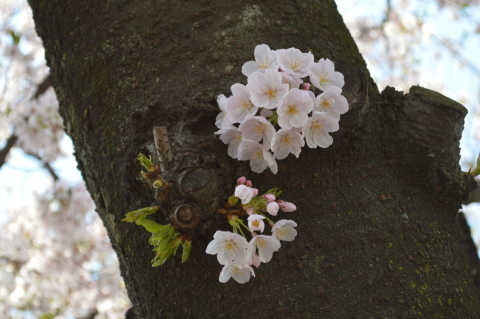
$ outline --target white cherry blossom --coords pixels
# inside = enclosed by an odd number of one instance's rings
[[[297,233],[296,229],[293,228],[297,226],[298,225],[294,222],[295,221],[282,219],[282,220],[277,221],[272,228],[272,236],[274,236],[280,240],[287,241],[292,241],[296,238]]]
[[[238,159],[241,160],[250,160],[250,166],[252,170],[257,173],[263,172],[268,166],[274,175],[277,173],[278,169],[277,163],[272,155],[265,146],[251,140],[243,140],[239,148]]]
[[[242,67],[242,72],[245,76],[249,76],[255,72],[263,72],[267,69],[270,68],[274,69],[278,69],[277,57],[277,53],[271,50],[269,46],[265,44],[256,45],[254,53],[255,57],[255,61],[249,61],[245,63]]]
[[[248,227],[253,231],[259,231],[263,233],[265,226],[263,219],[265,219],[265,217],[261,215],[257,214],[252,214],[247,218],[248,222]]]
[[[219,277],[219,281],[223,283],[227,282],[231,277],[239,283],[242,284],[249,281],[252,275],[255,277],[255,274],[252,267],[248,263],[244,262],[234,262],[236,263],[226,264],[223,268]]]
[[[246,260],[246,256],[248,244],[245,238],[237,234],[227,231],[218,231],[213,235],[214,239],[208,245],[206,249],[206,254],[217,255],[218,262],[222,265],[230,264],[234,262],[243,262]]]
[[[237,83],[231,86],[232,96],[228,98],[225,105],[226,113],[227,118],[233,123],[240,123],[256,114],[258,107],[254,105],[250,99],[250,91],[246,86],[242,84]]]
[[[242,184],[243,185],[238,185],[235,190],[235,197],[237,197],[241,200],[242,204],[248,204],[251,200],[252,198],[258,194],[258,190],[255,189]]]
[[[299,88],[299,87],[303,82],[303,80],[301,78],[297,77],[285,72],[281,72],[282,78],[282,82],[283,84],[287,84],[289,85],[289,89],[295,88]]]
[[[303,147],[305,143],[301,135],[297,132],[291,130],[285,129],[280,129],[275,135],[272,141],[272,150],[276,159],[283,159],[287,157],[289,153],[293,154],[298,158],[301,151],[301,147]]]
[[[282,84],[282,78],[281,73],[273,69],[266,69],[264,73],[258,72],[252,73],[248,78],[248,84],[247,86],[251,93],[251,100],[255,106],[271,109],[278,107],[287,93],[288,89],[288,84]]]
[[[339,87],[332,86],[327,89],[315,99],[314,108],[314,112],[325,112],[333,118],[338,121],[340,120],[340,115],[346,113],[348,110],[348,103],[345,97],[341,95],[342,91]]]
[[[238,154],[238,148],[242,141],[242,133],[233,125],[229,127],[216,132],[216,134],[221,134],[220,138],[224,144],[229,144],[228,151],[229,156],[233,158],[237,158]]]
[[[266,149],[270,149],[271,145],[271,141],[276,131],[272,124],[264,117],[260,116],[256,116],[242,123],[239,127],[240,132],[242,132],[242,138],[252,140],[256,142],[260,142],[263,138],[263,144]]]
[[[247,259],[253,257],[257,249],[260,259],[264,264],[270,261],[273,255],[273,252],[278,250],[281,246],[280,241],[276,237],[264,235],[255,235],[251,240],[248,245]]]
[[[226,110],[225,108],[227,99],[225,95],[221,94],[217,96],[217,101],[218,105],[221,112],[217,115],[215,125],[220,129],[227,127],[231,125],[231,123],[226,117]]]
[[[323,148],[327,148],[329,146],[333,143],[333,139],[328,133],[338,131],[339,127],[338,121],[331,117],[325,112],[314,112],[312,116],[308,121],[306,125],[303,127],[302,134],[310,148],[315,148],[319,146]]]
[[[312,66],[311,70],[310,79],[313,85],[320,89],[324,91],[330,87],[334,86],[342,88],[344,84],[344,76],[339,72],[334,72],[334,65],[332,61],[328,59],[320,59],[317,63]]]
[[[314,63],[314,58],[311,52],[303,53],[299,50],[295,48],[291,48],[284,50],[286,49],[277,50],[277,57],[281,70],[296,77],[301,78],[308,76],[312,67]]]
[[[308,114],[312,111],[314,103],[312,98],[307,91],[294,88],[289,90],[282,103],[277,110],[278,116],[278,123],[281,127],[285,129],[289,129],[293,127],[299,128],[303,126],[307,122],[308,118]]]

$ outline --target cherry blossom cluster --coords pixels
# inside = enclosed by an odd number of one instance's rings
[[[242,73],[248,77],[246,85],[238,83],[231,86],[232,95],[228,98],[224,95],[219,95],[217,101],[221,112],[216,119],[216,126],[220,129],[216,133],[228,147],[228,154],[233,158],[241,160],[249,160],[252,171],[261,173],[268,167],[275,175],[278,170],[276,160],[285,159],[291,152],[298,158],[305,141],[310,148],[320,147],[326,148],[334,142],[329,133],[338,131],[340,115],[348,111],[348,103],[345,97],[341,95],[344,79],[342,74],[335,71],[333,62],[328,59],[320,59],[316,64],[312,52],[304,53],[295,48],[272,50],[265,43],[254,48],[255,61],[246,62],[242,68]],[[323,92],[315,96],[315,88]],[[308,77],[311,83],[303,81]]]
[[[17,146],[21,147],[25,152],[34,154],[40,156],[43,160],[48,162],[55,160],[58,156],[63,155],[59,144],[65,135],[63,121],[58,111],[58,102],[53,88],[50,88],[37,99],[29,100],[20,107],[18,111],[17,116],[14,120],[16,131],[18,137]]]
[[[252,265],[259,267],[262,262],[267,263],[272,259],[273,253],[281,247],[280,241],[293,241],[297,235],[296,224],[293,220],[282,219],[275,223],[267,215],[277,216],[278,211],[291,212],[296,211],[296,205],[276,198],[282,193],[275,188],[258,197],[258,189],[252,188],[252,182],[241,176],[237,181],[234,195],[230,197],[225,210],[218,210],[218,212],[226,215],[234,231],[218,231],[213,235],[214,239],[209,244],[206,249],[207,254],[217,255],[218,262],[224,266],[219,277],[220,282],[225,283],[231,278],[242,284],[250,280],[251,276],[255,274]],[[271,227],[272,235],[263,235],[266,220]],[[242,227],[253,237],[248,242]],[[239,216],[247,215],[248,227]]]
[[[0,318],[77,318],[86,316],[92,313],[99,313],[98,318],[118,318],[124,315],[129,303],[118,267],[118,261],[109,241],[101,220],[94,210],[95,206],[83,182],[73,187],[64,180],[59,180],[54,185],[53,189],[39,195],[36,209],[24,209],[20,211],[12,211],[3,216],[6,220],[5,230],[0,235],[0,243],[4,259],[0,260]]]

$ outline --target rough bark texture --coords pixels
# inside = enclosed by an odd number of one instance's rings
[[[479,306],[465,260],[456,243],[454,220],[462,199],[474,183],[459,171],[459,141],[466,111],[461,105],[427,89],[414,87],[407,96],[390,88],[379,94],[354,43],[332,1],[192,1],[78,1],[30,0],[39,34],[43,39],[51,72],[51,81],[58,95],[67,131],[75,143],[77,160],[120,260],[121,270],[134,307],[128,316],[138,318],[229,318],[250,316],[260,318],[477,318]],[[334,144],[328,149],[303,149],[299,159],[291,157],[279,162],[279,174],[251,172],[247,163],[228,158],[224,144],[213,136],[217,94],[228,94],[231,84],[246,81],[240,70],[244,61],[252,60],[254,47],[264,42],[274,49],[295,47],[335,61],[347,80],[344,90],[351,109],[342,119],[340,131],[334,134]],[[215,257],[205,254],[205,248],[216,229],[228,230],[226,221],[212,212],[232,193],[236,176],[247,175],[261,191],[277,186],[284,191],[284,198],[297,204],[298,212],[282,215],[297,221],[299,234],[296,240],[283,246],[271,262],[259,268],[255,279],[244,285],[231,281],[226,284],[218,283],[220,267]],[[155,194],[139,177],[140,166],[134,159],[140,151],[154,154],[152,129],[156,126],[166,126],[173,157],[170,163],[163,163],[166,178],[173,183],[171,203],[163,204],[163,212],[152,216],[157,222],[165,222],[176,206],[187,203],[197,208],[199,220],[190,260],[183,265],[174,257],[158,268],[149,267],[153,254],[147,243],[149,235],[140,227],[120,221],[127,212],[154,203]]]

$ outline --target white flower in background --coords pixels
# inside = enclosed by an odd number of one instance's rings
[[[237,83],[231,86],[232,96],[228,98],[225,105],[226,113],[227,118],[233,123],[240,123],[256,114],[258,107],[253,104],[250,99],[250,92],[246,86],[242,84]]]
[[[303,84],[303,80],[300,78],[293,76],[290,74],[285,72],[281,72],[282,78],[282,84],[287,84],[289,85],[289,89],[295,88],[299,88],[300,85]]]
[[[288,91],[288,84],[282,84],[282,78],[281,73],[273,69],[266,69],[265,73],[257,72],[252,73],[248,78],[248,84],[247,86],[251,93],[251,100],[256,106],[271,109],[278,107],[287,93]]]
[[[221,111],[217,116],[215,125],[220,129],[230,126],[231,124],[229,120],[226,120],[226,109],[225,109],[227,98],[222,94],[221,94],[217,96],[217,101],[219,108]]]
[[[242,184],[243,185],[238,185],[235,189],[235,197],[237,197],[241,200],[242,204],[248,204],[251,200],[252,198],[258,194],[258,190],[254,188],[252,188]]]
[[[230,126],[229,128],[223,129],[217,132],[217,134],[220,133],[220,138],[224,144],[229,144],[228,151],[229,156],[233,158],[237,158],[238,154],[238,148],[240,144],[242,141],[242,133],[234,126]]]
[[[265,217],[261,215],[257,214],[252,214],[247,218],[248,222],[248,227],[253,231],[259,231],[263,233],[265,226],[263,219],[265,219]]]
[[[313,100],[307,91],[294,88],[289,90],[282,103],[277,110],[278,116],[278,123],[282,129],[289,129],[293,127],[299,128],[303,126],[308,120],[308,114],[312,111],[313,107]]]
[[[293,241],[298,233],[294,227],[297,227],[297,225],[294,221],[282,219],[282,220],[277,221],[272,228],[272,236],[274,236],[280,240],[287,241]]]
[[[239,131],[242,132],[242,138],[252,140],[256,142],[260,142],[263,138],[263,144],[267,150],[271,148],[271,141],[276,131],[272,124],[265,118],[261,116],[256,116],[244,122],[239,126]]]
[[[320,59],[311,69],[310,79],[313,85],[320,89],[324,91],[330,87],[334,86],[342,88],[344,84],[344,76],[339,72],[334,72],[334,65],[332,61],[328,59]]]
[[[62,155],[62,151],[59,145],[65,134],[63,127],[63,121],[58,112],[58,102],[53,88],[50,88],[37,99],[28,100],[23,106],[23,110],[19,112],[13,122],[16,128],[16,134],[18,138],[16,146],[21,148],[26,152],[41,155],[42,159],[48,162],[53,160]]]
[[[278,61],[282,70],[283,71],[290,74],[295,77],[300,78],[306,77],[310,74],[310,70],[314,62],[314,58],[311,52],[303,53],[299,50],[295,48],[291,48],[284,50],[286,49],[277,50],[278,55],[277,56]]]
[[[251,275],[255,276],[253,269],[248,263],[242,262],[234,262],[236,263],[226,264],[223,268],[219,277],[219,281],[223,283],[227,282],[231,277],[239,283],[242,284],[249,281],[251,277]]]
[[[265,44],[256,45],[254,53],[255,57],[255,61],[250,61],[245,63],[242,67],[242,72],[245,76],[249,76],[255,72],[264,72],[266,69],[271,68],[277,70],[278,68],[277,57],[277,53],[271,50],[269,46]]]
[[[277,163],[272,155],[265,146],[251,140],[243,140],[239,148],[238,159],[241,160],[250,160],[250,166],[252,170],[257,173],[261,173],[268,167],[275,174],[277,173],[278,169]]]
[[[280,241],[276,239],[276,237],[269,236],[265,235],[257,235],[253,237],[248,245],[248,249],[247,256],[249,259],[254,256],[257,248],[260,259],[264,264],[270,261],[273,255],[273,252],[277,251],[281,246]]]
[[[348,103],[345,97],[341,95],[342,91],[339,87],[332,86],[326,90],[315,99],[314,106],[314,112],[325,112],[333,118],[338,121],[340,120],[340,115],[346,113],[348,110]]]
[[[333,139],[328,133],[338,131],[339,127],[338,121],[331,117],[325,112],[314,112],[312,116],[308,121],[306,125],[303,127],[302,134],[310,148],[315,148],[319,146],[323,148],[327,148],[329,146],[333,143]]]
[[[272,141],[272,150],[276,159],[283,159],[287,157],[289,153],[293,154],[298,158],[301,151],[301,147],[303,147],[305,143],[301,135],[297,132],[290,130],[284,129],[280,129],[275,135]]]
[[[206,254],[217,255],[218,262],[222,265],[229,264],[233,262],[243,262],[246,260],[246,256],[248,244],[245,238],[237,234],[227,231],[218,231],[213,235],[214,239],[208,245],[206,249]]]

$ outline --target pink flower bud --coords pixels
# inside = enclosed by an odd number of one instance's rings
[[[244,185],[246,181],[246,180],[247,179],[243,176],[237,179],[237,185],[235,186]]]
[[[260,258],[258,254],[256,254],[249,260],[248,265],[252,266],[251,265],[257,266],[256,267],[258,268],[260,266],[261,262]]]
[[[277,202],[273,201],[274,202],[270,202],[267,206],[267,211],[270,215],[275,216],[277,215],[279,208],[279,204]]]
[[[253,186],[251,181],[249,180],[248,179],[245,183],[246,186],[248,187],[252,187]]]
[[[252,188],[253,193],[253,197],[257,196],[258,194],[258,189],[254,188]]]
[[[309,90],[310,88],[310,83],[303,83],[302,85],[302,89],[305,90]]]
[[[274,194],[270,193],[268,193],[264,195],[263,194],[263,198],[269,202],[272,202],[276,200],[274,199],[276,199]]]
[[[292,212],[296,210],[296,206],[292,203],[281,200],[278,200],[277,202],[281,210],[285,212]]]
[[[247,207],[246,211],[248,215],[252,215],[254,212],[253,208],[249,206],[250,207]]]

